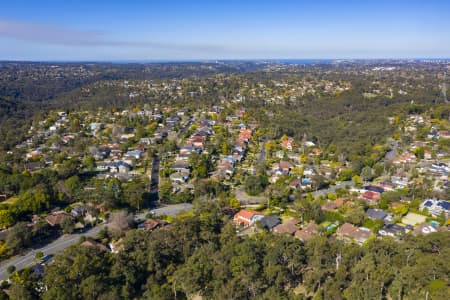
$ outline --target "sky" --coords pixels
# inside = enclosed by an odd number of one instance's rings
[[[356,1],[334,0],[299,0],[295,1],[241,0],[178,1],[174,0],[124,0],[120,1],[108,0],[38,0],[0,0],[0,60],[75,61],[131,61],[237,59],[292,59],[411,58],[450,58],[450,0],[375,0]]]

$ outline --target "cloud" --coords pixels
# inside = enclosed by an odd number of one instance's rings
[[[225,50],[220,45],[187,43],[177,43],[161,41],[124,41],[111,39],[108,32],[93,30],[78,30],[69,28],[53,26],[24,22],[9,20],[0,20],[0,38],[10,38],[24,41],[58,46],[79,47],[125,47],[147,49],[156,49],[174,51],[184,51],[188,50],[201,51],[218,51]]]

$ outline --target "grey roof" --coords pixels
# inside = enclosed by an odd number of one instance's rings
[[[276,226],[282,223],[279,217],[277,216],[266,216],[260,220],[261,226],[266,229],[271,229]]]
[[[381,229],[387,232],[390,232],[394,234],[400,234],[405,233],[405,228],[396,224],[390,224],[386,225]]]
[[[442,208],[446,210],[450,210],[450,202],[448,201],[446,201],[442,200],[444,201],[440,201],[438,205],[442,207]]]
[[[31,269],[35,275],[39,277],[43,277],[45,274],[45,270],[43,265],[39,264],[36,264],[32,266]]]
[[[429,201],[429,200],[425,202],[424,205],[424,206],[431,207],[433,205],[432,201]]]
[[[388,214],[384,211],[380,209],[368,209],[366,212],[366,213],[370,219],[375,220],[383,220],[387,215]]]

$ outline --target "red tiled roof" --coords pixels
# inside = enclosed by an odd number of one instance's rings
[[[246,225],[250,225],[250,220],[256,215],[264,215],[261,213],[256,211],[248,210],[242,210],[240,211],[234,215],[234,221],[240,223],[242,223]]]
[[[284,170],[285,169],[289,169],[293,167],[293,164],[289,162],[285,161],[280,161],[279,166],[280,168]]]
[[[245,139],[249,140],[252,136],[252,131],[249,129],[241,129],[239,134],[239,138],[241,139]]]
[[[48,224],[52,226],[60,225],[66,217],[70,217],[69,216],[67,213],[63,212],[59,212],[55,213],[48,215],[45,219]]]
[[[371,191],[367,191],[361,195],[363,196],[363,197],[370,200],[379,200],[381,196],[380,195],[379,193]]]

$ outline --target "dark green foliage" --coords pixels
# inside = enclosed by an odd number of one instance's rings
[[[245,184],[245,191],[250,195],[254,196],[258,195],[264,191],[269,182],[267,176],[263,175],[258,175],[260,176],[249,176],[246,180],[244,186]]]
[[[20,222],[15,225],[9,230],[5,244],[6,248],[11,254],[16,253],[30,246],[32,241],[32,234],[30,230],[25,222]]]
[[[163,299],[184,299],[199,294],[206,299],[279,299],[301,299],[301,295],[294,296],[293,289],[300,285],[303,295],[315,295],[315,299],[347,299],[424,298],[428,292],[430,299],[444,299],[448,289],[450,253],[448,247],[450,237],[449,233],[438,233],[416,238],[408,237],[401,243],[389,239],[375,240],[362,247],[355,244],[340,243],[332,238],[315,237],[304,245],[292,237],[266,234],[249,237],[237,237],[231,224],[223,225],[221,213],[210,201],[205,205],[196,204],[196,216],[175,221],[170,228],[151,232],[132,230],[124,237],[124,250],[118,254],[112,255],[93,247],[74,246],[67,249],[48,267],[44,282],[49,288],[40,295],[43,299],[132,299],[144,297]],[[28,278],[21,286],[30,288],[36,279]]]

